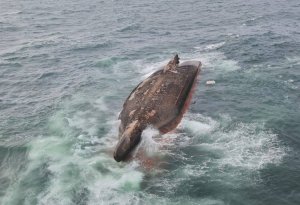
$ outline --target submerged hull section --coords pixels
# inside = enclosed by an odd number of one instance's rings
[[[133,90],[124,103],[123,108],[119,116],[121,123],[119,129],[119,134],[120,140],[115,151],[115,159],[118,161],[124,160],[124,157],[139,143],[142,131],[149,125],[159,129],[161,133],[166,133],[176,128],[188,106],[197,80],[197,76],[200,71],[201,63],[198,61],[193,61],[191,62],[185,62],[177,66],[176,69],[170,70],[158,70],[142,82]]]

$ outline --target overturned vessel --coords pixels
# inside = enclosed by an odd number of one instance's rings
[[[175,55],[174,59],[169,62],[164,68],[155,72],[139,84],[130,94],[123,105],[123,109],[119,116],[121,123],[119,129],[119,141],[114,152],[114,157],[116,161],[123,161],[140,142],[142,133],[145,128],[150,125],[155,128],[156,128],[163,134],[175,129],[181,120],[190,103],[194,88],[197,81],[197,76],[200,71],[201,63],[200,61],[187,61],[180,64],[178,55]]]

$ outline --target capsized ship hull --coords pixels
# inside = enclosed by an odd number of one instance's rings
[[[116,161],[120,161],[125,160],[128,154],[137,146],[140,141],[142,132],[149,125],[158,129],[163,134],[175,129],[181,120],[190,103],[194,88],[197,81],[197,76],[200,71],[201,63],[198,61],[189,61],[182,63],[169,70],[163,69],[157,71],[139,84],[130,94],[124,103],[123,108],[119,116],[121,123],[119,129],[119,140],[114,153],[114,157]]]

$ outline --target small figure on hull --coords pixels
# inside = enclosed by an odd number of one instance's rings
[[[174,60],[169,61],[168,63],[164,68],[163,72],[165,73],[167,71],[175,72],[176,74],[176,69],[178,66],[180,62],[179,60],[181,59],[179,58],[178,54],[176,54],[173,59]]]

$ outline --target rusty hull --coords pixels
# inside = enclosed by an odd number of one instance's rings
[[[177,65],[175,69],[165,71],[164,69],[158,70],[139,84],[130,94],[123,105],[123,109],[119,116],[121,123],[119,129],[119,140],[114,153],[115,160],[119,162],[126,159],[127,155],[137,146],[141,139],[142,132],[146,127],[150,125],[158,129],[163,134],[175,129],[180,122],[184,113],[187,109],[190,102],[197,79],[198,74],[200,71],[201,63],[198,61],[188,61]]]

